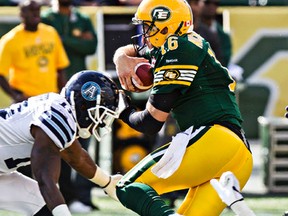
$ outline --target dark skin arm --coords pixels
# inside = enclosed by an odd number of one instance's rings
[[[66,73],[65,69],[58,69],[57,72],[57,84],[59,86],[57,86],[60,93],[61,90],[65,85],[67,81],[66,74]]]
[[[48,207],[52,211],[56,206],[66,203],[60,191],[56,185],[58,181],[60,174],[61,161],[61,157],[77,171],[85,177],[89,179],[93,177],[96,171],[97,167],[93,161],[77,140],[68,148],[64,150],[60,153],[59,149],[42,129],[36,126],[32,126],[31,131],[32,135],[35,139],[34,145],[31,154],[31,163],[32,171],[39,185],[40,190],[43,197]]]
[[[22,93],[18,92],[12,90],[7,80],[4,76],[0,75],[0,85],[5,93],[9,95],[13,100],[15,102],[20,102],[24,100],[28,99],[28,97]]]

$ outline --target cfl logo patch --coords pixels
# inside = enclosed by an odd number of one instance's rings
[[[170,17],[170,10],[164,7],[160,7],[156,8],[153,10],[151,16],[152,14],[153,19],[155,19],[155,17],[157,21],[165,21],[169,19]]]

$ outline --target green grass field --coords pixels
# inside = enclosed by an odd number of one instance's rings
[[[257,216],[282,216],[285,210],[288,210],[288,194],[287,197],[280,196],[282,197],[272,196],[265,196],[261,197],[252,197],[246,196],[245,200],[246,200],[247,204],[251,207]],[[115,201],[110,199],[110,198],[102,196],[94,199],[95,204],[97,204],[100,209],[99,211],[94,211],[90,213],[86,214],[73,214],[73,216],[130,216],[134,216],[138,215],[131,211],[126,209],[119,203]],[[0,211],[0,216],[19,216],[21,215],[4,211]],[[222,216],[231,216],[235,215],[228,209],[225,209],[221,215]],[[181,200],[180,199],[175,202],[176,206],[180,204]]]

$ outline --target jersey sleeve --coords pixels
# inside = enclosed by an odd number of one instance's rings
[[[70,106],[65,100],[61,101],[56,101],[52,102],[50,106],[47,106],[45,110],[38,115],[33,123],[33,124],[38,126],[52,139],[56,146],[62,150],[70,146],[75,139],[76,135],[76,123]]]

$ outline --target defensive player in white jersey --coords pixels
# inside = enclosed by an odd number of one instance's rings
[[[26,215],[39,215],[70,216],[71,214],[60,191],[57,187],[57,183],[60,172],[60,162],[62,158],[78,172],[103,188],[106,193],[116,200],[115,185],[122,176],[118,175],[111,176],[107,174],[96,165],[84,149],[82,149],[77,137],[87,138],[93,133],[99,141],[100,138],[96,128],[101,127],[109,131],[114,118],[118,117],[120,111],[118,107],[119,97],[119,92],[114,82],[107,77],[98,72],[92,71],[83,71],[74,75],[68,82],[60,94],[50,93],[32,97],[27,100],[20,103],[16,103],[5,109],[0,110],[0,204],[0,209],[14,211],[22,213]],[[18,167],[29,164],[30,162],[35,180],[28,178],[16,171]]]

